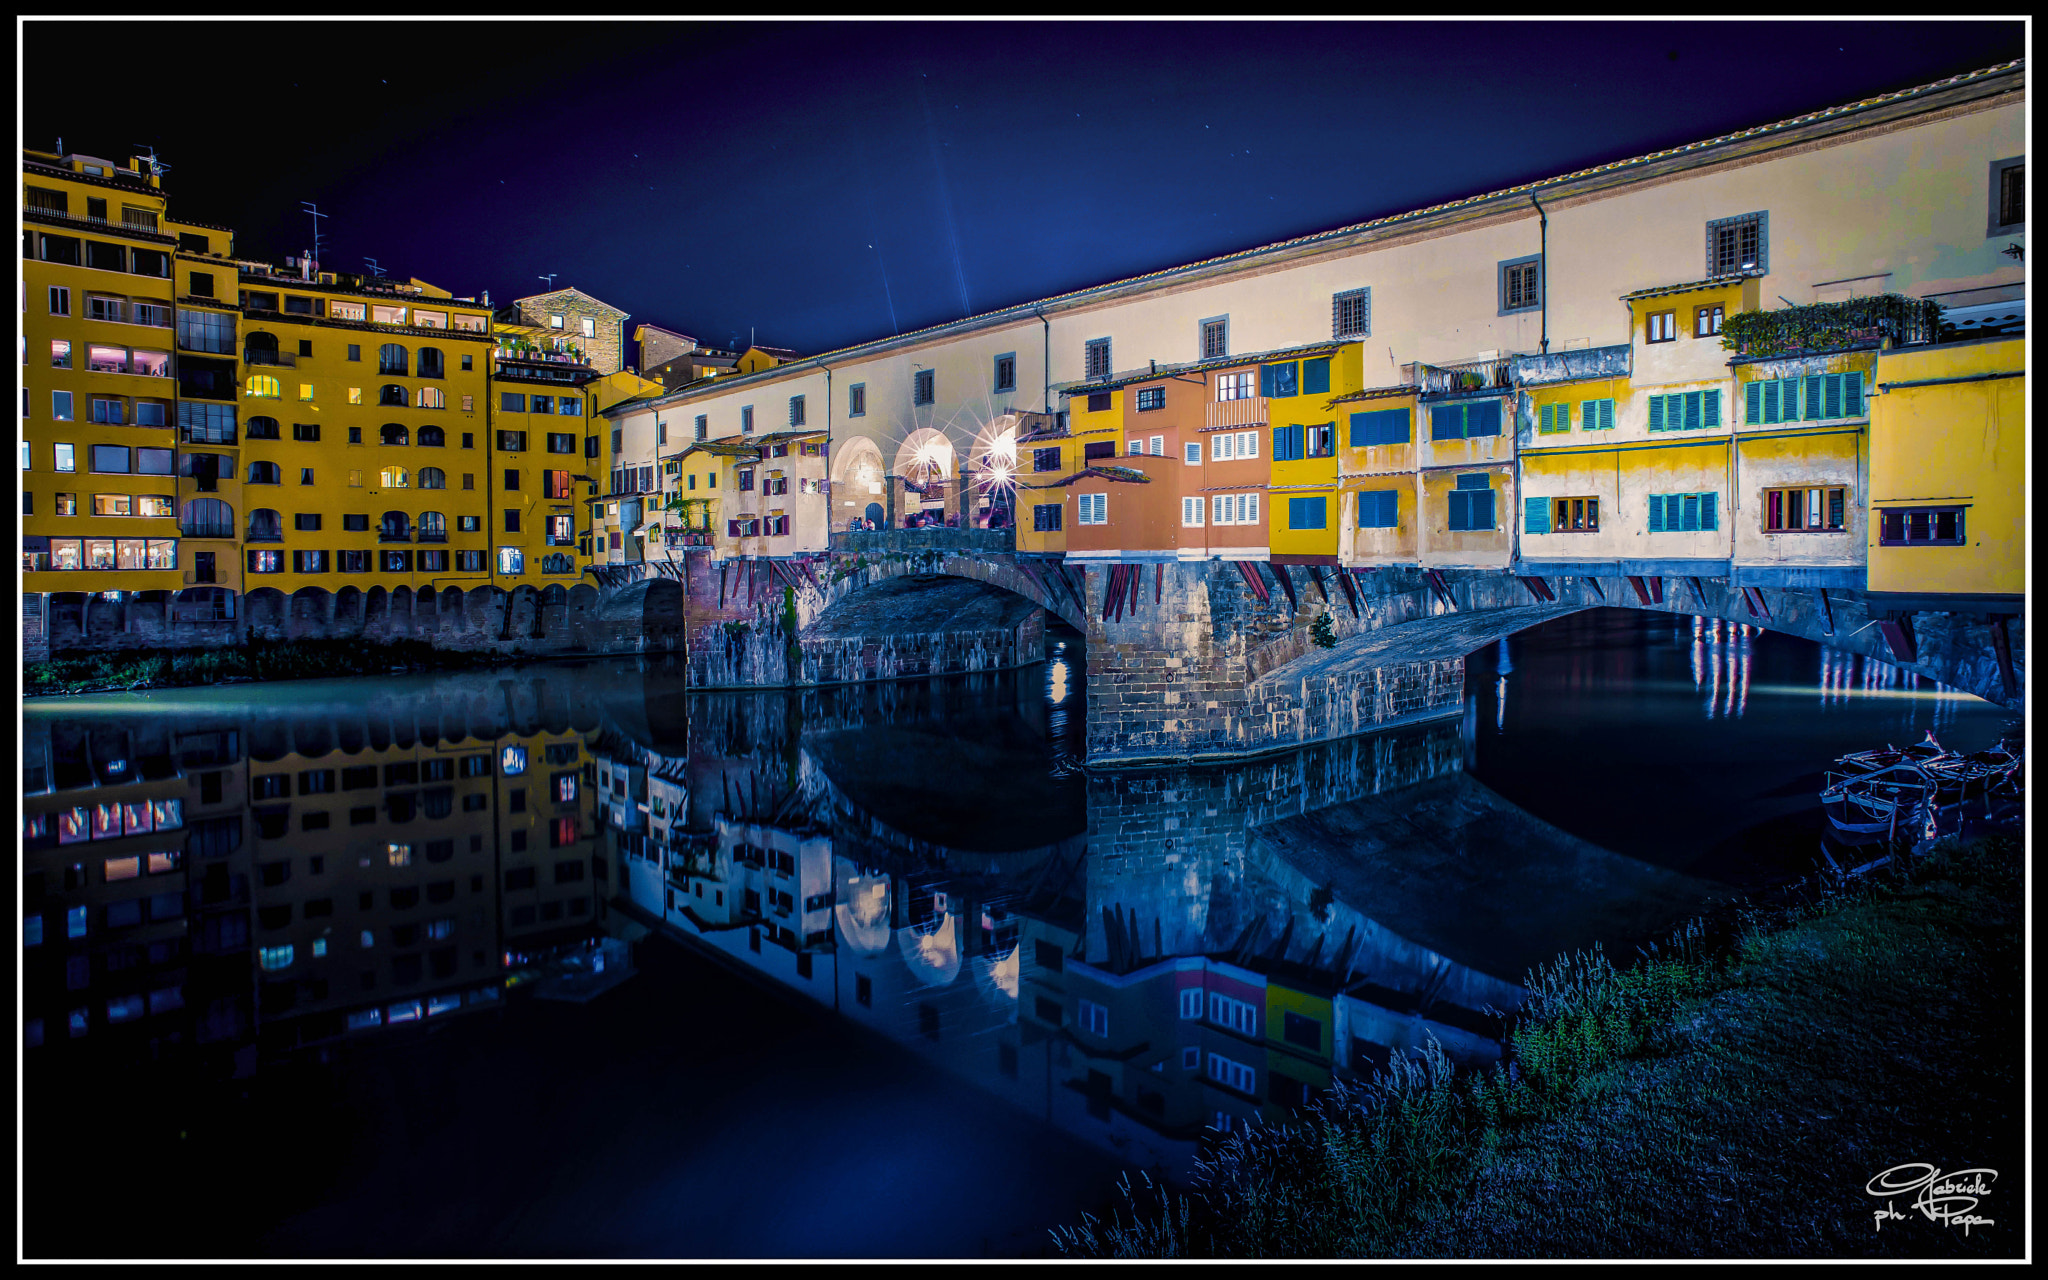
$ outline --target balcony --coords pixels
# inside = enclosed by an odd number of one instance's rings
[[[1251,397],[1245,399],[1209,402],[1205,408],[1205,428],[1240,427],[1261,427],[1269,422],[1268,401],[1262,397]]]
[[[285,540],[281,530],[261,529],[252,529],[246,535],[244,541],[252,543],[281,543]]]
[[[236,537],[234,528],[231,524],[207,522],[197,522],[180,524],[180,536],[190,539],[232,540]],[[250,541],[270,540],[283,541],[280,534],[267,539],[256,537],[252,535]]]
[[[1416,384],[1420,394],[1441,396],[1454,395],[1480,395],[1512,389],[1515,357],[1502,356],[1487,359],[1442,366],[1437,366],[1416,362]]]
[[[417,534],[416,541],[422,544],[446,544],[448,536],[445,530],[437,531],[430,531],[422,529]]]
[[[1723,347],[1735,353],[1730,363],[1816,354],[1879,346],[1920,345],[1938,341],[1943,325],[1940,304],[1893,293],[1773,311],[1741,312],[1726,319],[1721,336]]]
[[[410,543],[414,540],[411,530],[400,530],[380,529],[378,533],[378,543],[383,544],[395,544]]]
[[[180,441],[189,444],[208,444],[233,446],[237,444],[237,431],[232,425],[224,427],[185,424],[180,427]]]
[[[244,348],[243,358],[244,364],[283,367],[296,367],[296,356],[274,350],[252,347]]]
[[[714,545],[712,532],[708,530],[671,530],[664,535],[664,545],[671,549],[699,546],[708,547]]]
[[[906,553],[933,549],[993,553],[1013,553],[1015,549],[1014,529],[964,529],[937,527],[912,529],[835,532],[830,535],[831,549],[836,552],[895,552]]]

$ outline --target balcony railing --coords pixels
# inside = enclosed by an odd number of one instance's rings
[[[408,530],[398,531],[380,528],[378,532],[378,542],[387,544],[404,543],[411,543],[413,539],[412,531]]]
[[[181,537],[197,539],[232,540],[235,536],[235,528],[231,524],[207,522],[181,523],[180,531]],[[253,534],[250,540],[282,540],[281,535],[271,539],[256,538]]]
[[[243,359],[245,364],[290,367],[296,367],[296,355],[263,348],[244,348]]]
[[[1427,395],[1480,394],[1490,391],[1503,391],[1513,388],[1513,356],[1503,356],[1489,359],[1442,366],[1418,363],[1416,367],[1418,391]]]
[[[246,534],[245,542],[280,543],[284,541],[284,536],[281,530],[264,530],[252,529]]]
[[[417,534],[417,541],[422,544],[429,543],[446,543],[448,538],[446,531],[430,531],[422,529]]]
[[[1269,422],[1268,401],[1262,397],[1251,397],[1237,400],[1208,402],[1205,411],[1205,426],[1210,428],[1264,426]]]
[[[190,444],[206,444],[235,445],[237,441],[237,433],[234,427],[219,428],[204,426],[196,426],[187,424],[180,427],[180,437],[182,442]]]
[[[672,531],[667,532],[664,538],[664,545],[669,548],[682,548],[696,546],[712,547],[714,535],[708,530]]]

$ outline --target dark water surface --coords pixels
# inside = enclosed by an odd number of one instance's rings
[[[1609,609],[1551,623],[1470,658],[1465,717],[1214,769],[1078,770],[1085,676],[1077,636],[1046,665],[1015,672],[794,694],[688,694],[675,672],[610,661],[433,677],[292,683],[38,701],[25,711],[24,1223],[29,1257],[1010,1257],[1042,1254],[1048,1227],[1097,1208],[1125,1169],[1176,1176],[1215,1130],[1269,1118],[1434,1036],[1460,1062],[1487,1062],[1527,964],[1597,939],[1622,948],[1719,896],[1808,873],[1819,850],[1818,772],[1838,754],[1936,732],[1962,751],[1989,745],[2010,719],[1994,707],[1786,637]]]

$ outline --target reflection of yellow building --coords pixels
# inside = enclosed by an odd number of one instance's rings
[[[2018,612],[2025,595],[2026,492],[2016,478],[2024,472],[2026,453],[2025,338],[2005,336],[1886,351],[1877,357],[1870,429],[1869,597],[1873,606],[1897,609],[1971,609],[1997,613]]]

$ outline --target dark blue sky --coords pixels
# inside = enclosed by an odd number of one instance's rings
[[[497,302],[546,288],[541,273],[718,346],[747,337],[812,353],[1047,295],[1674,145],[2023,56],[2020,23],[1853,23],[435,24],[119,23],[135,74],[79,77],[79,29],[46,22],[26,26],[25,142],[124,160],[136,142],[159,148],[175,214],[234,226],[243,256],[281,258],[307,246],[306,199],[327,211],[325,266],[361,271],[364,258],[465,294],[488,288]]]

